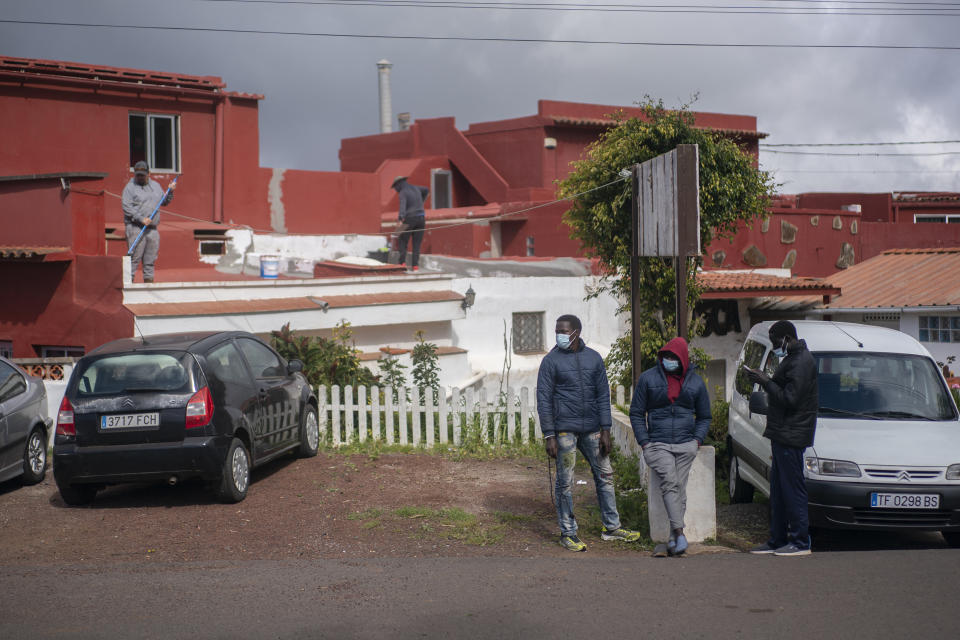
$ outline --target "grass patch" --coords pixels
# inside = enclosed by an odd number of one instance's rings
[[[490,546],[503,542],[505,525],[484,523],[475,515],[457,507],[450,507],[438,509],[418,506],[403,506],[392,513],[397,517],[407,519],[423,519],[414,534],[415,538],[424,539],[436,536],[442,538],[460,541],[474,546]]]
[[[498,521],[503,524],[524,524],[533,522],[539,520],[537,517],[525,514],[515,514],[509,512],[497,511],[492,513],[492,516]]]
[[[371,508],[364,511],[352,513],[346,516],[348,520],[368,520],[378,518],[382,515],[382,509]]]

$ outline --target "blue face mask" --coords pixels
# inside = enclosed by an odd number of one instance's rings
[[[779,348],[773,349],[773,353],[780,359],[785,358],[787,354],[787,350],[783,343],[785,341],[785,337]]]
[[[664,369],[668,372],[675,372],[679,370],[681,365],[679,361],[668,359],[662,359],[662,365]]]
[[[570,341],[571,336],[567,334],[557,333],[556,336],[556,343],[559,348],[566,350],[570,349],[571,339]]]

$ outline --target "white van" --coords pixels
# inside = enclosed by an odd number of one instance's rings
[[[950,546],[960,546],[960,415],[937,364],[926,349],[910,336],[895,330],[865,325],[822,321],[794,321],[797,331],[818,363],[819,410],[814,444],[804,454],[811,527],[887,530],[940,530]],[[749,502],[755,489],[769,496],[771,441],[762,437],[765,426],[765,394],[742,373],[742,365],[772,374],[779,362],[767,337],[771,322],[760,323],[751,328],[738,360],[736,382],[729,410],[730,502]]]

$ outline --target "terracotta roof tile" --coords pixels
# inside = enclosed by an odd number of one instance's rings
[[[607,127],[615,125],[616,121],[610,118],[590,118],[559,116],[547,116],[557,125],[600,127]],[[743,129],[735,129],[704,127],[698,127],[696,128],[709,129],[726,135],[756,138],[766,138],[769,134],[755,130]]]
[[[832,282],[820,278],[798,277],[787,277],[751,272],[731,272],[716,270],[697,273],[697,282],[703,289],[703,298],[746,297],[757,297],[775,295],[837,295],[839,291]]]
[[[954,305],[960,304],[960,247],[954,248],[903,249],[890,250],[831,276],[830,281],[842,289],[842,295],[832,300],[827,308],[879,308]]]
[[[343,308],[369,306],[457,301],[463,300],[463,295],[452,291],[417,291],[413,292],[394,292],[370,294],[325,296],[321,298],[302,297],[247,300],[226,300],[215,302],[195,302],[132,304],[124,305],[138,317],[155,316],[189,316],[267,313],[289,311],[318,310],[320,306],[315,300],[326,302],[330,308]]]

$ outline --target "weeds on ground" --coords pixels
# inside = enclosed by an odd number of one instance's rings
[[[438,509],[416,506],[404,506],[392,512],[396,517],[408,519],[424,519],[413,536],[417,538],[429,538],[437,536],[477,546],[488,546],[498,544],[503,541],[506,528],[504,524],[491,524],[482,522],[477,516],[456,507],[450,507]]]

